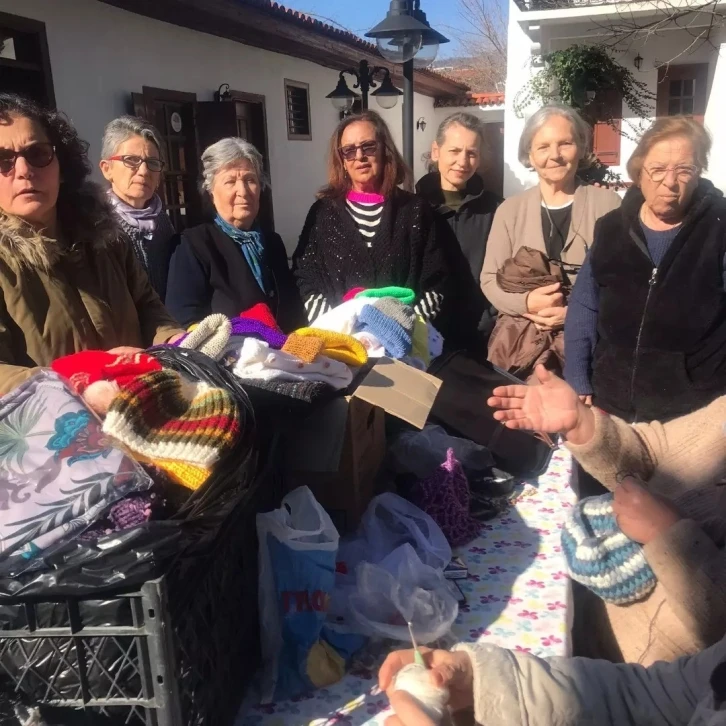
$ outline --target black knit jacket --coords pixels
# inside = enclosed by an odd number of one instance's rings
[[[669,420],[700,408],[726,392],[726,295],[724,291],[724,258],[726,254],[726,204],[721,193],[708,181],[701,179],[680,230],[657,269],[650,258],[639,220],[639,212],[645,198],[637,187],[629,190],[620,209],[612,211],[597,222],[591,253],[591,265],[599,296],[598,340],[594,353],[592,381],[596,406],[630,421]]]
[[[356,227],[342,200],[321,199],[311,206],[293,260],[293,270],[304,302],[320,296],[331,306],[339,305],[347,291],[357,287],[374,288],[390,286],[408,287],[415,291],[420,309],[425,313],[434,298],[441,308],[432,322],[450,343],[465,346],[475,345],[477,323],[484,308],[484,299],[479,290],[472,286],[468,265],[452,232],[445,222],[437,220],[429,204],[418,196],[397,189],[386,202],[378,232],[368,247]]]

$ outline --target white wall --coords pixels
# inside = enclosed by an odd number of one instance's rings
[[[660,36],[630,45],[617,56],[617,61],[632,71],[637,80],[643,81],[653,93],[657,93],[658,63],[675,58],[674,64],[709,63],[709,79],[711,86],[704,122],[713,137],[710,171],[705,174],[720,188],[726,191],[726,166],[721,161],[726,158],[726,135],[717,132],[726,115],[726,30],[719,34],[716,30],[712,35],[713,46],[706,44],[691,52],[681,54],[694,40],[684,31],[666,31]],[[518,10],[510,0],[508,75],[505,121],[505,196],[511,195],[534,183],[534,176],[517,162],[517,142],[525,121],[516,117],[512,104],[517,92],[537,70],[530,66],[533,38],[523,30],[520,21],[528,15]],[[575,43],[598,42],[597,29],[586,23],[560,23],[542,26],[541,31],[531,33],[535,40],[540,39],[543,53],[564,48]],[[627,180],[626,164],[636,145],[638,137],[650,122],[637,119],[624,102],[622,129],[625,135],[621,138],[621,164],[611,168]],[[638,53],[643,59],[640,72],[633,66],[633,60]],[[536,110],[536,106],[531,106],[528,113]],[[508,166],[512,173],[507,173]]]
[[[245,46],[235,42],[142,17],[92,0],[0,0],[0,11],[45,21],[57,106],[69,115],[82,137],[91,143],[90,155],[93,165],[98,161],[102,131],[107,121],[129,110],[130,95],[146,86],[196,93],[198,101],[213,101],[213,92],[224,82],[235,90],[264,95],[266,99],[269,150],[276,226],[291,253],[317,188],[324,183],[328,141],[339,116],[325,95],[336,87],[338,72],[300,59]],[[284,90],[284,78],[310,84],[312,141],[289,141],[287,135]],[[432,121],[434,99],[416,94],[414,119],[423,116]],[[399,144],[401,136],[401,104],[384,114]],[[415,159],[430,145],[428,126],[425,134],[415,134]],[[415,167],[419,176],[423,168],[420,162]]]

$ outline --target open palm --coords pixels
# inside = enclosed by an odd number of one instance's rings
[[[494,417],[512,429],[523,429],[548,433],[565,433],[575,428],[578,422],[580,401],[575,391],[564,381],[542,366],[538,366],[535,372],[540,385],[520,385],[504,386],[494,389],[493,395],[488,401],[489,406],[496,409]]]

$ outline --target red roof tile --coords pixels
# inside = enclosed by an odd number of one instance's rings
[[[504,93],[493,92],[481,93],[470,92],[463,96],[436,99],[434,106],[440,108],[449,107],[500,106],[504,104]]]

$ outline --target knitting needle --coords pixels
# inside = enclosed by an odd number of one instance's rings
[[[408,627],[414,651],[414,662],[418,665],[426,667],[425,662],[416,642],[413,630],[412,622],[408,621]]]

